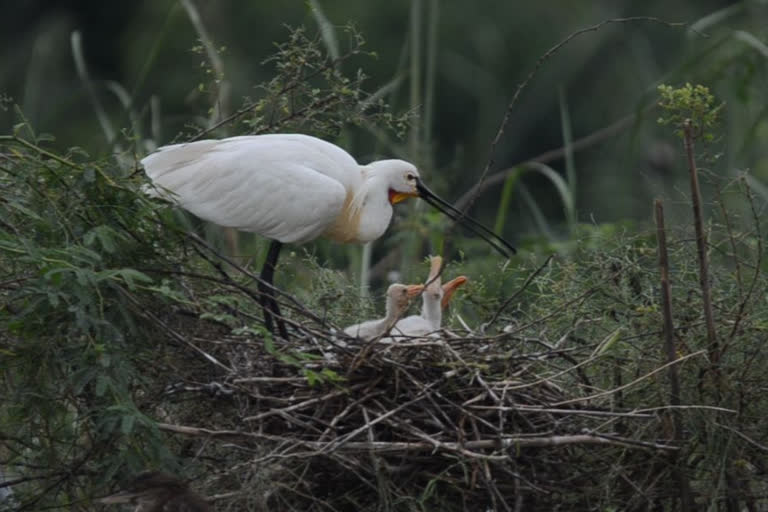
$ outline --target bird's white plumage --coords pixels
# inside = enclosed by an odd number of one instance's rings
[[[423,289],[423,285],[413,285],[391,284],[387,291],[386,298],[386,313],[384,317],[379,319],[366,321],[346,327],[344,331],[347,335],[360,338],[364,340],[370,340],[385,334],[387,330],[391,329],[398,319],[407,308],[409,303],[410,298],[420,293]]]
[[[465,276],[460,276],[443,285],[439,273],[443,260],[438,256],[433,256],[431,260],[431,268],[427,281],[427,285],[422,295],[422,309],[420,315],[413,315],[400,319],[391,330],[390,338],[386,341],[401,341],[408,337],[436,336],[442,325],[442,309],[447,306],[447,301],[458,287],[464,284],[467,280]]]
[[[172,200],[199,217],[223,226],[256,233],[284,243],[302,243],[324,235],[339,241],[365,242],[381,236],[391,220],[392,210],[388,195],[390,189],[411,193],[415,190],[405,180],[405,173],[419,174],[411,164],[397,160],[375,162],[367,166],[360,166],[347,152],[335,145],[314,137],[296,134],[271,134],[202,141],[165,146],[141,161],[155,188],[155,194]]]
[[[442,320],[441,301],[443,294],[439,272],[442,265],[442,258],[439,256],[434,256],[430,258],[430,271],[427,280],[427,285],[422,295],[422,309],[420,315],[413,315],[400,319],[393,328],[391,335],[396,338],[396,335],[411,336],[424,336],[434,332],[440,329]]]

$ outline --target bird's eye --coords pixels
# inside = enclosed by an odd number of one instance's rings
[[[411,181],[415,180],[415,175],[411,173],[409,173],[406,175],[406,179],[409,181]]]

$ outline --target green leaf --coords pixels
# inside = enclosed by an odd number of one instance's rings
[[[264,334],[264,343],[265,349],[268,353],[272,355],[276,355],[277,351],[274,343],[274,339],[272,337],[268,332]]]
[[[103,375],[99,375],[96,381],[95,389],[95,393],[97,397],[103,396],[107,389],[110,382],[109,378]]]
[[[131,433],[133,429],[135,422],[135,417],[132,415],[124,415],[121,420],[120,429],[121,432],[126,435]]]
[[[130,290],[135,290],[136,286],[136,282],[150,283],[153,282],[152,278],[137,270],[128,268],[112,270],[106,272],[109,276],[109,277],[122,279],[126,284]]]
[[[107,225],[100,225],[87,232],[84,236],[83,241],[85,245],[89,247],[94,246],[96,241],[98,241],[102,248],[109,254],[114,254],[117,248],[115,241],[120,235]]]
[[[8,206],[18,211],[24,215],[38,221],[43,221],[43,219],[32,210],[22,205],[15,201],[10,202],[6,203]]]
[[[48,292],[48,300],[50,304],[54,308],[58,306],[60,302],[59,299],[59,294],[54,292]]]
[[[604,354],[610,350],[620,338],[624,327],[618,327],[601,341],[598,345],[593,352],[592,357],[599,356]]]

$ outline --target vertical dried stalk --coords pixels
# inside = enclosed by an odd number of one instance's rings
[[[701,196],[693,147],[694,128],[689,118],[683,125],[685,149],[688,161],[691,185],[692,200],[699,266],[699,274],[700,286],[702,291],[705,320],[707,332],[708,346],[710,361],[716,368],[719,364],[720,351],[714,324],[708,266],[707,246],[703,223],[701,204]]]
[[[655,213],[657,228],[658,254],[661,277],[661,290],[663,322],[664,348],[667,362],[671,362],[676,359],[671,306],[671,296],[669,280],[669,268],[663,208],[662,200],[656,199],[655,204]],[[668,372],[670,385],[670,404],[674,406],[680,405],[680,390],[677,365],[671,365]],[[674,430],[679,431],[677,423]]]
[[[668,363],[677,359],[674,340],[670,285],[669,280],[669,267],[663,207],[661,200],[657,199],[655,203],[655,215],[657,227],[657,233],[659,265],[661,276],[661,288],[663,323],[664,349]],[[672,458],[673,470],[678,483],[681,503],[681,511],[686,512],[692,510],[692,502],[688,480],[684,468],[677,464],[677,454],[673,454]],[[670,388],[670,405],[675,406],[681,405],[680,394],[680,388],[677,365],[670,365],[668,372]],[[682,427],[679,410],[672,409],[670,413],[673,429],[673,438],[676,442],[681,444],[683,440]]]

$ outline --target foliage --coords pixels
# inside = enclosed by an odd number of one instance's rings
[[[707,87],[698,84],[694,87],[688,82],[683,87],[677,88],[662,84],[657,87],[661,98],[659,105],[665,113],[658,121],[661,125],[672,125],[677,128],[676,132],[680,137],[684,136],[682,127],[685,122],[690,122],[697,136],[701,137],[706,141],[713,141],[714,135],[710,130],[714,128],[719,111],[723,108],[724,104],[714,106],[715,99]]]
[[[274,64],[275,77],[257,88],[263,91],[262,98],[252,102],[248,99],[241,110],[247,110],[249,115],[242,120],[248,133],[264,133],[278,130],[305,132],[309,131],[318,136],[337,137],[343,128],[349,125],[374,125],[386,131],[392,130],[401,137],[407,128],[408,115],[394,116],[381,96],[365,93],[362,87],[367,78],[362,69],[358,69],[351,78],[342,73],[342,62],[357,56],[375,57],[376,53],[364,51],[365,39],[352,24],[343,27],[342,33],[349,42],[349,48],[345,54],[334,57],[319,36],[310,36],[302,26],[291,30],[287,41],[277,44],[277,53],[265,60],[265,64]]]
[[[513,167],[502,192],[501,207],[487,200],[501,230],[510,228],[520,178],[541,178],[566,220],[568,237],[526,237],[517,258],[501,263],[477,240],[446,234],[444,221],[432,212],[401,213],[385,245],[380,274],[401,266],[401,280],[420,281],[426,273],[422,250],[397,252],[410,240],[444,250],[447,275],[467,274],[471,282],[452,304],[440,337],[400,344],[367,344],[341,336],[338,328],[381,313],[381,292],[362,298],[350,273],[336,270],[355,258],[320,243],[308,250],[294,249],[281,260],[280,303],[297,336],[279,343],[264,330],[250,255],[231,259],[197,234],[199,223],[167,205],[145,198],[131,150],[114,159],[92,156],[80,148],[57,150],[17,111],[17,129],[0,139],[0,357],[3,397],[0,407],[0,469],[14,480],[12,510],[95,510],[95,499],[141,469],[163,469],[184,475],[221,510],[611,510],[675,508],[677,496],[674,467],[682,466],[700,507],[733,510],[764,507],[766,484],[762,452],[768,444],[763,369],[768,364],[765,241],[759,180],[748,174],[715,176],[708,223],[712,281],[720,361],[708,360],[692,231],[680,216],[669,229],[675,339],[682,384],[681,407],[671,407],[660,337],[661,315],[654,230],[645,222],[579,223],[575,159],[567,150],[566,181],[553,166],[536,163]],[[194,134],[296,130],[349,141],[350,126],[365,126],[394,153],[401,149],[388,135],[404,130],[411,114],[393,114],[385,102],[395,86],[368,93],[354,59],[366,56],[357,30],[345,27],[347,54],[317,2],[311,2],[322,28],[320,37],[296,28],[266,64],[273,74],[231,116],[215,119],[209,104],[193,125]],[[671,124],[696,114],[703,129],[714,131],[714,114],[728,115],[703,87],[661,88]],[[581,119],[562,97],[560,131],[567,147],[575,152],[570,126]],[[528,210],[541,220],[539,233],[557,229],[547,206],[531,192]],[[762,141],[761,115],[749,113],[745,131],[730,134],[739,141]],[[745,111],[762,95],[751,75],[742,80]],[[230,73],[206,73],[216,97]],[[744,53],[709,60],[739,69]],[[684,425],[682,442],[670,429],[675,413]],[[435,74],[413,98],[433,95]],[[125,145],[144,142],[136,131],[123,133]],[[419,154],[430,151],[431,139],[425,135],[416,146]],[[436,187],[446,187],[451,178],[433,171]],[[642,116],[637,115],[636,130],[651,130]],[[712,51],[732,48],[718,38]],[[609,194],[628,200],[616,188]]]

